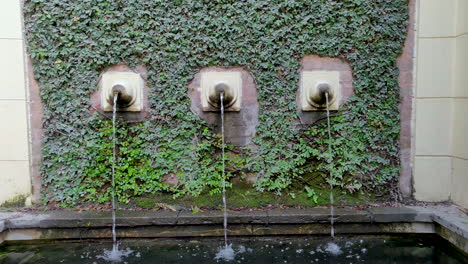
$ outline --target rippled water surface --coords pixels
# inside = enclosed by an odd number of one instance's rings
[[[417,236],[405,237],[383,236],[352,236],[348,237],[338,236],[333,239],[326,237],[254,237],[230,238],[230,245],[225,247],[223,238],[189,239],[124,240],[120,242],[119,252],[112,252],[112,241],[91,241],[71,242],[57,241],[45,244],[12,244],[0,246],[0,264],[13,263],[32,263],[36,264],[49,263],[89,263],[93,264],[106,263],[191,263],[195,264],[216,263],[412,263],[468,263],[468,260],[441,238],[433,236]],[[113,258],[112,254],[118,254],[119,258]]]

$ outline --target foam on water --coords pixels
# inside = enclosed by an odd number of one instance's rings
[[[330,242],[329,244],[328,242],[326,249],[325,247],[325,251],[326,251],[331,254],[336,256],[342,254],[342,250],[341,250],[340,246],[339,246],[336,244],[332,242]]]
[[[127,248],[123,250],[119,250],[118,245],[114,245],[112,250],[110,250],[104,249],[103,255],[101,255],[95,256],[99,259],[103,259],[106,261],[113,263],[119,263],[123,261],[123,259],[129,256],[134,252],[129,248]],[[139,252],[137,256],[138,258],[139,256]]]
[[[244,246],[240,245],[238,251],[237,255],[238,254],[241,254],[246,252],[246,248]]]
[[[224,247],[221,247],[215,257],[216,260],[221,260],[229,262],[230,261],[234,260],[236,254],[232,247],[232,244],[230,244]]]
[[[229,262],[235,259],[236,256],[245,253],[252,253],[254,249],[248,248],[242,245],[239,245],[236,251],[233,247],[231,243],[227,246],[219,248],[217,253],[216,254],[215,259],[218,263],[220,261]],[[238,262],[243,260],[245,258],[241,256],[240,255],[241,259]]]

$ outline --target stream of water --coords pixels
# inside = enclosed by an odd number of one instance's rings
[[[117,92],[114,96],[113,101],[113,114],[112,118],[113,132],[112,130],[113,135],[112,139],[113,151],[112,172],[112,231],[113,247],[113,251],[119,250],[117,249],[116,228],[116,216],[115,211],[116,213],[115,192],[115,167],[117,155],[116,152],[117,152],[116,147],[116,125],[115,127],[116,120],[117,104],[118,94]]]
[[[334,238],[334,207],[333,186],[333,180],[331,168],[329,168],[329,172],[330,190],[330,205],[331,203],[330,211],[331,219],[330,217],[330,222],[331,226],[330,233],[331,237]],[[327,121],[328,131],[328,135],[329,141],[328,148],[329,156],[330,154],[329,160],[330,166],[332,161],[331,158],[332,154],[331,143],[331,135],[330,120],[329,99],[329,95],[327,92],[325,93],[326,103]]]
[[[220,260],[229,261],[233,261],[237,253],[234,250],[231,245],[228,244],[227,235],[227,220],[228,222],[226,195],[226,187],[225,164],[225,146],[224,123],[224,93],[220,93],[220,100],[221,120],[221,124],[222,146],[222,187],[223,197],[222,197],[224,209],[224,219],[223,223],[224,231],[224,247],[219,248],[219,250],[214,258],[218,261]]]
[[[226,193],[226,189],[225,168],[225,150],[224,119],[224,93],[220,93],[221,119],[221,123],[222,145],[222,165],[223,195],[224,217],[223,225],[224,229],[224,233],[225,245],[226,249],[228,247],[227,236],[227,210]]]
[[[112,180],[111,184],[112,190],[112,237],[113,243],[112,250],[105,249],[103,255],[98,255],[97,257],[113,263],[117,263],[121,262],[123,257],[128,257],[133,251],[128,248],[124,250],[119,250],[119,245],[117,241],[116,228],[116,202],[115,179],[115,169],[117,157],[116,134],[116,118],[117,106],[118,94],[115,94],[113,100],[113,105],[112,128],[112,143],[113,149],[112,172]]]

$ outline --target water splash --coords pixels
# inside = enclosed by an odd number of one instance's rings
[[[225,166],[225,145],[224,124],[224,93],[220,93],[221,118],[221,123],[222,145],[222,186],[223,196],[222,201],[223,199],[224,213],[224,219],[223,223],[224,231],[225,249],[228,250],[227,231],[227,212],[226,191],[226,187]]]
[[[118,243],[114,243],[112,250],[110,250],[104,249],[103,255],[100,255],[96,256],[96,258],[105,260],[106,261],[113,263],[119,263],[123,261],[123,259],[131,255],[133,252],[130,248],[122,249],[124,250],[119,250],[118,245]]]
[[[238,247],[236,251],[233,247],[232,244],[226,245],[228,246],[218,248],[218,252],[216,253],[215,260],[220,261],[229,262],[235,259],[236,256],[241,255],[245,253],[252,253],[254,249],[248,248],[244,247],[246,246],[240,245]],[[243,261],[244,257],[240,257],[242,258],[237,262],[242,263],[240,262],[239,261]]]
[[[113,101],[113,115],[112,119],[113,129],[113,135],[112,139],[113,149],[112,175],[112,231],[113,247],[113,251],[117,248],[118,251],[118,248],[116,236],[116,216],[115,187],[115,167],[117,155],[116,152],[117,152],[116,147],[116,128],[115,126],[116,120],[117,104],[118,94],[117,92],[114,96]]]
[[[215,257],[215,260],[222,260],[228,262],[234,260],[236,253],[232,247],[232,244],[220,248]]]
[[[341,247],[334,243],[330,242],[329,244],[328,242],[326,249],[325,247],[325,251],[331,254],[332,255],[337,256],[343,253],[341,249]]]
[[[331,203],[330,211],[331,219],[330,217],[330,222],[331,226],[330,233],[331,237],[334,238],[334,207],[333,186],[333,180],[331,168],[329,168],[329,172],[330,190],[330,205]],[[329,96],[328,92],[325,92],[326,104],[327,117],[328,135],[329,140],[328,145],[329,159],[330,167],[332,162],[331,155],[332,157],[331,138],[330,117],[329,102]]]

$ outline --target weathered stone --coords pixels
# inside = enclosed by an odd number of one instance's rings
[[[63,228],[86,227],[90,228],[95,227],[108,227],[112,225],[112,218],[110,212],[73,212],[62,211],[58,212],[54,212],[42,215],[23,215],[20,217],[8,220],[8,228]],[[152,211],[144,211],[134,212],[136,211],[124,212],[121,211],[117,213],[116,225],[121,226],[134,226],[157,225],[172,225],[176,223],[178,212]]]
[[[40,227],[40,221],[48,217],[46,216],[48,215],[27,214],[22,214],[19,216],[14,218],[6,219],[6,226],[8,229],[21,228],[35,228]]]
[[[346,103],[346,100],[354,94],[352,74],[352,70],[350,66],[347,62],[343,61],[338,58],[322,57],[315,55],[307,55],[302,59],[300,71],[335,71],[339,72],[339,76],[340,89],[339,93],[341,98],[338,104],[340,106]],[[303,125],[308,125],[313,124],[327,117],[325,111],[319,112],[307,112],[301,110],[301,89],[298,89],[296,93],[296,100],[299,116],[298,124]]]
[[[227,143],[237,146],[244,146],[250,144],[252,139],[255,135],[258,122],[258,108],[257,93],[254,78],[249,72],[240,67],[231,67],[227,68],[223,67],[207,67],[198,72],[188,86],[188,95],[191,100],[191,110],[195,112],[200,118],[204,120],[213,128],[216,133],[220,133],[221,131],[220,125],[221,121],[220,112],[203,111],[200,94],[201,76],[203,72],[213,71],[224,72],[228,72],[232,71],[241,72],[242,86],[242,98],[239,112],[225,112],[225,139]]]
[[[431,213],[424,210],[419,210],[415,208],[401,207],[377,207],[375,208],[371,208],[367,210],[371,215],[371,221],[377,223],[400,222],[432,222]]]
[[[228,212],[228,224],[259,224],[267,224],[268,222],[268,215],[266,211],[245,211],[241,212]]]
[[[336,235],[343,234],[390,234],[413,233],[434,233],[434,228],[432,224],[428,223],[382,223],[376,224],[366,223],[346,223],[343,222],[334,224],[334,230]],[[299,223],[297,224],[284,224],[256,225],[252,226],[253,230],[252,231],[254,235],[329,235],[330,233],[331,227],[329,223],[313,223],[305,224]]]
[[[188,224],[192,225],[215,224],[223,224],[224,220],[224,216],[222,211],[209,211],[207,212],[202,212],[195,214],[188,212],[181,212],[177,219],[177,225],[181,225]],[[248,211],[244,212],[228,211],[228,224],[266,224],[268,221],[268,217],[266,211]]]
[[[42,156],[43,118],[43,107],[40,95],[40,88],[38,83],[35,79],[31,59],[28,55],[27,62],[27,83],[29,87],[29,105],[30,123],[29,121],[30,129],[30,138],[31,142],[30,149],[31,168],[32,200],[33,203],[39,203],[41,196],[41,181],[40,170],[42,162]]]
[[[416,0],[410,0],[408,5],[409,9],[409,20],[407,26],[407,33],[402,54],[397,58],[397,64],[400,73],[398,79],[400,89],[400,126],[400,152],[401,170],[398,184],[400,192],[404,198],[410,198],[412,194],[412,170],[411,166],[412,162],[412,158],[411,151],[414,140],[412,140],[412,118],[413,90],[414,86],[413,81],[414,61],[413,63],[414,54],[415,36]]]
[[[467,219],[460,221],[460,219],[450,216],[433,215],[433,218],[434,222],[456,234],[467,239],[468,241],[468,223]]]
[[[468,216],[454,207],[447,206],[423,207],[383,207],[364,210],[357,210],[345,208],[336,208],[334,213],[335,219],[334,229],[336,234],[437,233],[467,253],[468,229]],[[45,213],[0,213],[0,241],[47,239],[73,239],[110,238],[112,221],[110,212],[53,211]],[[118,237],[135,238],[223,236],[223,211],[207,211],[194,214],[189,211],[170,212],[164,211],[117,211],[117,229]],[[330,233],[330,208],[311,208],[309,209],[294,209],[259,211],[228,211],[228,235],[326,235]]]
[[[468,239],[466,235],[461,235],[458,233],[453,231],[453,230],[442,225],[436,225],[435,228],[437,234],[442,237],[448,241],[453,245],[464,252],[464,253],[468,255]]]
[[[331,216],[329,208],[313,208],[309,209],[287,209],[283,210],[277,209],[268,211],[268,224],[287,223],[326,223],[330,222]],[[335,222],[370,222],[370,215],[365,211],[361,211],[348,209],[336,208],[334,211],[334,216]]]
[[[140,111],[136,112],[127,112],[129,111],[121,112],[117,111],[117,117],[125,120],[142,121],[146,119],[148,115],[149,106],[148,101],[149,88],[145,85],[142,90],[141,99]],[[100,115],[112,118],[112,112],[105,112],[101,100],[101,96],[102,88],[90,95],[91,105],[89,106],[89,110],[91,115],[96,111],[98,111]],[[136,66],[135,68],[131,68],[126,65],[114,65],[106,69],[103,73],[114,72],[121,72],[138,73],[145,82],[147,78],[147,69],[143,66]],[[96,84],[101,88],[102,82],[102,75]]]
[[[4,237],[5,241],[24,241],[37,240],[42,238],[42,234],[45,232],[49,232],[51,231],[40,229],[14,229],[16,230],[5,232],[5,233]]]
[[[223,222],[223,216],[222,212],[218,211],[207,211],[201,212],[194,214],[192,212],[186,211],[182,211],[178,216],[176,224],[179,225],[205,225],[222,224]]]

